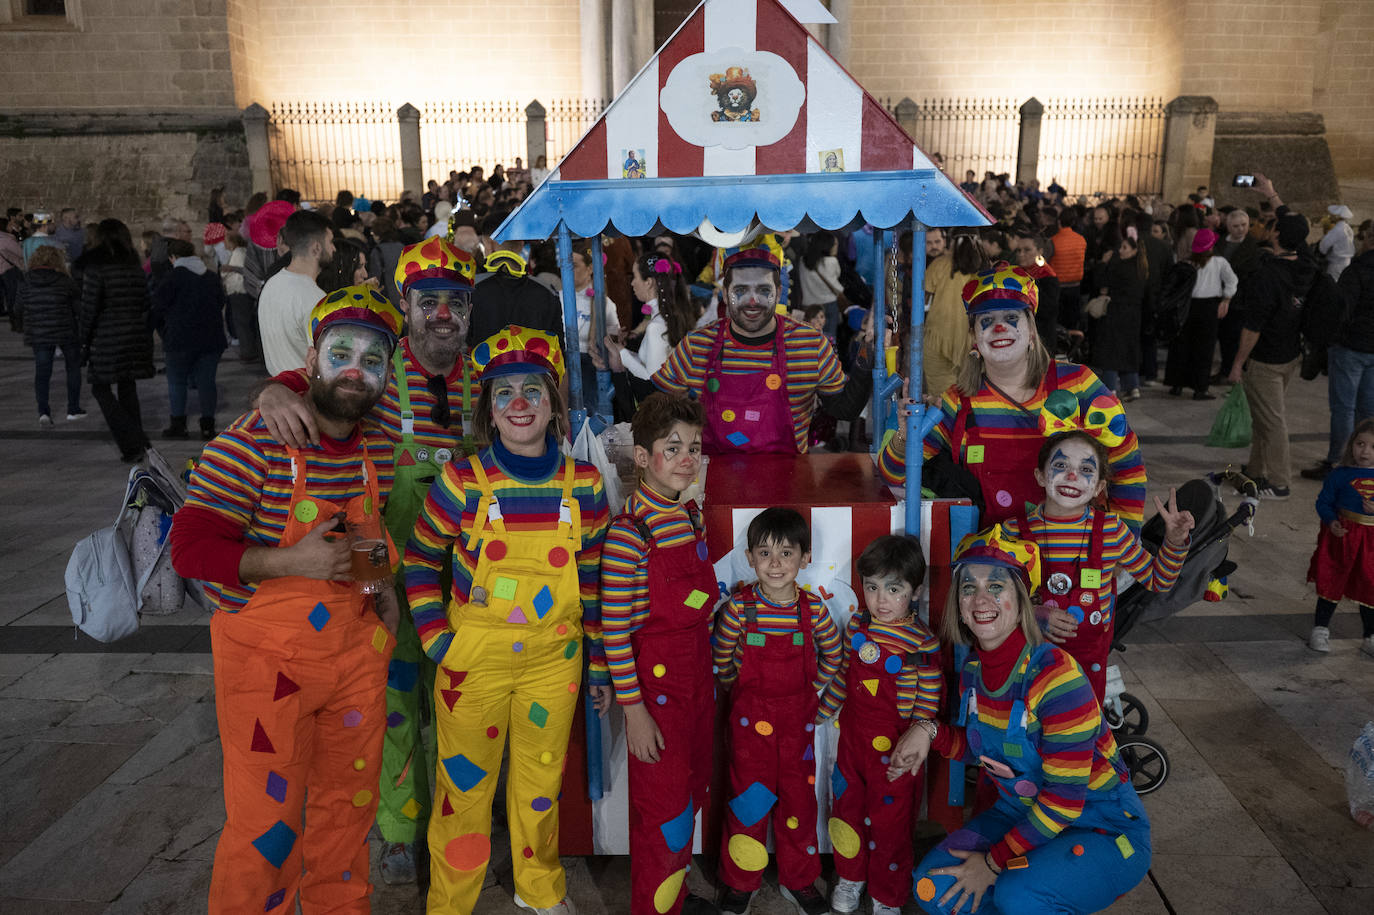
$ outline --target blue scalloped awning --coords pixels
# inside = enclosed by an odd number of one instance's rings
[[[860,220],[880,229],[893,228],[913,215],[926,226],[982,226],[992,223],[986,213],[937,169],[903,171],[568,181],[547,179],[504,222],[495,235],[496,241],[545,239],[553,235],[563,220],[573,234],[586,238],[613,228],[624,236],[646,235],[659,226],[680,234],[691,234],[707,218],[722,233],[745,230],[755,218],[767,228],[780,231],[807,224],[833,231]]]

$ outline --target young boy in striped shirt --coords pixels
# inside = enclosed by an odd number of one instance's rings
[[[838,915],[857,912],[866,884],[875,915],[896,915],[911,895],[910,873],[913,865],[912,824],[920,803],[923,773],[905,773],[891,782],[887,777],[891,751],[903,734],[918,721],[936,717],[943,687],[938,640],[916,614],[916,598],[927,567],[917,540],[889,534],[876,539],[865,548],[857,561],[865,610],[851,615],[844,634],[844,656],[840,671],[821,697],[817,724],[839,715],[840,737],[831,783],[832,803],[828,829],[832,842],[837,879],[829,909]]]
[[[738,915],[747,911],[769,857],[764,842],[771,812],[781,894],[806,915],[824,915],[829,906],[814,885],[820,874],[816,821],[814,734],[818,695],[836,675],[842,656],[839,631],[820,598],[796,586],[796,577],[810,558],[810,532],[803,517],[793,509],[773,507],[756,516],[747,530],[748,559],[759,580],[734,594],[718,613],[714,642],[714,661],[721,683],[731,688],[728,734],[729,794],[720,867],[722,886],[720,909]]]
[[[717,911],[708,901],[685,893],[685,876],[691,860],[695,816],[706,800],[713,757],[714,687],[711,670],[710,622],[717,591],[697,504],[680,502],[680,493],[696,479],[701,463],[703,413],[699,401],[657,392],[642,401],[631,423],[635,459],[643,479],[607,532],[601,560],[602,626],[607,663],[617,701],[624,712],[630,794],[631,912],[704,914]]]

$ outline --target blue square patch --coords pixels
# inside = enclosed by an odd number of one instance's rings
[[[759,782],[754,782],[740,794],[729,802],[729,806],[734,815],[744,827],[751,827],[768,814],[778,797]]]
[[[273,867],[281,868],[294,846],[298,834],[282,821],[278,820],[269,830],[254,840],[252,844]]]
[[[742,447],[749,441],[749,437],[741,432],[737,431],[726,436],[726,440],[736,447]]]

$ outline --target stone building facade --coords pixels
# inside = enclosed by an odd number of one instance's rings
[[[203,209],[210,185],[228,185],[231,200],[246,198],[250,174],[237,113],[250,104],[285,100],[382,99],[394,104],[464,98],[608,97],[626,83],[693,4],[690,0],[418,0],[341,4],[312,0],[66,0],[64,16],[25,16],[26,0],[0,0],[0,204],[52,208],[75,203],[87,217],[117,212],[142,221],[167,212],[193,217]],[[1234,118],[1242,135],[1262,138],[1296,122],[1327,145],[1342,187],[1374,186],[1374,7],[1367,0],[827,0],[839,23],[812,30],[871,93],[893,97],[1209,96],[1217,101],[1219,138]]]

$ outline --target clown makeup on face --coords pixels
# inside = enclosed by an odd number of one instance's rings
[[[767,267],[737,267],[730,271],[726,290],[728,315],[733,329],[739,334],[745,336],[757,336],[763,333],[773,320],[774,312],[778,297],[778,273]]]
[[[323,414],[332,419],[354,422],[367,412],[381,396],[386,384],[390,353],[386,337],[379,331],[351,325],[339,325],[326,329],[315,348],[308,353],[307,368],[313,368],[311,386],[317,405]]]
[[[1035,332],[1034,323],[1027,309],[1010,309],[983,312],[975,315],[972,320],[975,346],[986,363],[1014,364],[1024,360],[1029,352],[1032,336]]]
[[[1019,598],[1012,572],[1006,568],[989,564],[970,564],[959,567],[958,599],[960,618],[983,650],[992,650],[1001,645],[1019,624]]]
[[[898,573],[894,572],[880,575],[863,577],[862,582],[864,605],[874,618],[883,623],[893,623],[910,619],[913,608],[914,590],[911,584]]]
[[[539,373],[501,376],[491,381],[491,399],[492,417],[503,445],[513,453],[531,457],[542,455],[545,450],[545,439],[551,416],[551,406],[546,387],[547,376]]]
[[[472,294],[470,290],[448,289],[412,290],[407,293],[409,334],[412,345],[423,362],[430,363],[426,367],[434,371],[445,370],[451,367],[458,354],[466,348],[466,336],[470,321]]]
[[[1045,490],[1045,514],[1049,517],[1062,519],[1079,517],[1085,509],[1105,488],[1101,456],[1091,444],[1079,435],[1071,435],[1054,446],[1043,467],[1035,471],[1036,480]]]
[[[702,441],[702,427],[677,421],[664,437],[655,440],[652,444],[652,452],[638,445],[634,449],[634,461],[641,469],[645,483],[660,495],[675,498],[694,481],[700,468]]]

